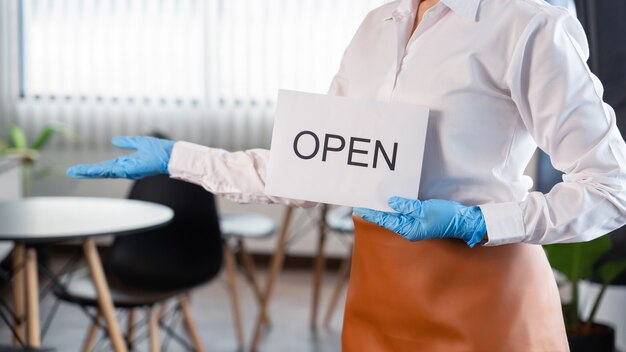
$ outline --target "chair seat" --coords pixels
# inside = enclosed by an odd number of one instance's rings
[[[169,299],[181,294],[185,290],[173,290],[163,291],[140,289],[123,284],[121,281],[107,272],[107,280],[114,306],[120,308],[132,308],[146,306],[150,306]],[[86,267],[78,270],[74,273],[61,276],[60,282],[64,283],[65,290],[58,287],[54,288],[54,293],[59,299],[70,302],[74,302],[88,306],[98,306],[96,291],[89,272]],[[72,275],[70,282],[69,275]]]
[[[339,207],[331,210],[326,214],[326,222],[330,230],[339,233],[345,234],[354,232],[354,223],[352,217],[352,208],[348,207]]]
[[[231,214],[223,214],[220,219],[220,226],[223,236],[231,237],[252,238],[262,238],[270,236],[275,232],[276,226],[274,221],[270,218],[261,214],[245,213],[233,213]]]

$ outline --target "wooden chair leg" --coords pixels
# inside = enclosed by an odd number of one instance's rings
[[[184,324],[187,331],[191,339],[196,352],[204,352],[204,348],[197,328],[195,323],[192,318],[191,314],[191,310],[189,304],[190,300],[188,294],[184,294],[180,299],[180,305],[182,312]]]
[[[26,248],[26,263],[25,267],[26,275],[27,320],[26,324],[27,328],[27,342],[29,347],[37,348],[41,347],[39,312],[39,289],[38,282],[37,259],[37,255],[34,248]]]
[[[149,346],[150,352],[159,352],[160,348],[159,331],[159,322],[158,311],[154,307],[150,307],[148,311],[149,317]]]
[[[240,238],[236,241],[238,242],[239,252],[244,268],[249,278],[255,295],[259,305],[262,301],[262,293],[260,285],[256,273],[256,269],[253,258],[245,248],[245,244],[243,239]],[[263,317],[263,323],[269,323],[269,319],[266,313]]]
[[[167,312],[167,301],[163,301],[159,306],[158,315],[159,320],[162,320],[165,315]]]
[[[85,337],[81,351],[85,352],[89,352],[93,346],[93,344],[97,335],[98,330],[99,326],[95,323],[97,322],[92,321],[89,328],[86,336]],[[101,314],[99,310],[96,317],[96,321],[99,321],[101,317]]]
[[[240,303],[237,290],[236,267],[235,257],[229,244],[225,243],[224,247],[225,265],[226,266],[227,282],[229,287],[234,320],[235,326],[235,330],[239,349],[243,348],[244,340],[243,331],[240,308]]]
[[[319,233],[317,251],[315,262],[314,276],[312,300],[310,327],[314,333],[317,329],[317,321],[321,287],[321,283],[325,267],[325,260],[324,249],[327,232],[327,225],[325,220],[329,205],[323,204],[321,210],[321,217],[319,223]]]
[[[17,243],[13,251],[12,261],[13,271],[12,289],[13,301],[13,308],[15,316],[13,326],[17,335],[21,341],[25,341],[25,327],[24,323],[26,319],[25,291],[26,293],[25,272],[24,268],[25,264],[25,246]],[[14,337],[13,342],[15,346],[19,345],[18,339]]]
[[[253,333],[251,343],[251,349],[255,351],[260,340],[261,330],[264,324],[264,318],[267,314],[268,305],[273,289],[275,281],[281,270],[285,253],[285,249],[289,225],[293,210],[291,207],[287,207],[277,242],[275,252],[273,256],[267,280],[266,288],[262,298]]]
[[[131,350],[133,349],[133,344],[135,329],[136,315],[136,311],[134,308],[130,308],[128,312],[127,321],[127,335],[126,337],[128,349]]]
[[[112,299],[104,274],[99,255],[93,239],[88,239],[83,242],[83,249],[85,256],[97,294],[100,312],[102,313],[103,317],[106,322],[108,334],[115,352],[126,352],[127,348],[124,342],[119,323],[116,317]]]
[[[332,317],[337,305],[347,278],[351,266],[352,252],[351,248],[349,254],[342,262],[338,272],[337,280],[335,285],[333,294],[325,316],[324,322],[324,326],[329,327]]]

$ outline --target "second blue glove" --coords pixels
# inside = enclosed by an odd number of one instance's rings
[[[355,208],[354,213],[364,219],[395,232],[411,241],[441,238],[455,238],[462,239],[471,247],[481,242],[486,234],[486,227],[483,215],[479,207],[475,206],[468,206],[449,200],[429,200],[423,201],[398,197],[391,197],[388,203],[391,208],[400,213],[385,212],[362,208]]]

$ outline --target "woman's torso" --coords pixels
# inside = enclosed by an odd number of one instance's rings
[[[431,108],[419,197],[449,199],[471,204],[523,200],[531,185],[530,178],[523,176],[523,172],[536,146],[524,125],[507,86],[510,59],[514,55],[517,39],[534,13],[543,9],[535,0],[447,0],[428,11],[410,39],[417,1],[393,2],[370,13],[347,50],[330,93],[372,100],[406,102]],[[345,352],[361,351],[566,351],[567,347],[557,288],[545,255],[539,246],[520,244],[493,247],[469,248],[459,240],[431,240],[412,243],[382,228],[355,217],[355,242],[350,283],[343,329],[343,348]]]
[[[410,1],[394,2],[373,11],[364,22],[346,51],[339,74],[342,83],[331,93],[358,98],[411,103],[427,107],[431,110],[421,180],[420,199],[441,198],[476,204],[522,200],[532,185],[531,179],[523,174],[536,146],[520,118],[515,102],[511,99],[507,81],[510,60],[514,54],[516,41],[534,13],[542,9],[532,0],[482,0],[479,21],[472,19],[472,11],[453,11],[441,2],[428,11],[409,40],[414,21],[416,4]]]

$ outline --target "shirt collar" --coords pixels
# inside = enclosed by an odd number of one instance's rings
[[[473,21],[477,21],[477,14],[480,3],[481,0],[438,0],[444,5],[457,14]],[[393,11],[391,15],[385,18],[385,20],[395,19],[398,20],[409,14],[416,12],[420,0],[400,0],[397,7]]]

